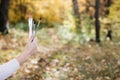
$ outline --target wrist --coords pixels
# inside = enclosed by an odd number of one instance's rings
[[[26,52],[22,52],[16,59],[17,59],[20,65],[22,65],[27,59],[28,61],[28,59],[30,55],[30,54]]]

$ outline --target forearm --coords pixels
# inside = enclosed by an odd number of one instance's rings
[[[36,37],[34,40],[34,37],[32,37],[26,46],[22,53],[23,54],[21,54],[16,58],[18,61],[21,66],[26,60],[28,60],[29,57],[37,51],[37,50]]]
[[[35,39],[32,37],[29,41],[24,50],[23,53],[22,53],[17,57],[15,58],[17,59],[14,59],[2,65],[0,65],[0,80],[3,80],[9,77],[10,76],[20,68],[20,64],[21,65],[33,54],[37,51],[37,48],[36,39]]]
[[[0,80],[2,80],[6,79],[10,76],[20,68],[20,64],[21,65],[29,58],[31,54],[29,54],[29,50],[28,52],[24,52],[17,57],[15,58],[17,59],[14,59],[2,65],[0,65]]]

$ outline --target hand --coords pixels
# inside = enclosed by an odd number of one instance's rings
[[[37,39],[36,38],[32,36],[29,40],[29,41],[26,46],[22,54],[19,55],[16,59],[18,60],[19,64],[23,64],[29,57],[30,56],[36,52],[37,50]]]
[[[29,41],[26,46],[23,52],[24,53],[30,54],[30,55],[35,53],[37,50],[37,40],[33,35],[29,40]]]

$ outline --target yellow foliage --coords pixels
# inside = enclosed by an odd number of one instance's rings
[[[120,5],[119,7],[120,3],[120,0],[115,1],[114,3],[110,8],[110,13],[109,17],[112,21],[113,22],[120,22],[120,18],[119,20],[120,16],[120,13],[119,15],[120,11]]]
[[[31,12],[33,13],[33,16],[35,20],[37,20],[41,17],[43,20],[43,22],[48,22],[46,23],[50,24],[54,22],[62,23],[62,22],[65,17],[65,8],[67,9],[67,6],[66,8],[64,4],[65,0],[63,3],[63,0],[23,0],[25,1],[21,0],[23,1],[18,0],[14,1],[16,0],[11,0],[11,3],[9,11],[9,18],[10,22],[15,22],[23,20],[22,16],[23,18],[24,16],[24,20],[27,20],[28,18],[28,13]],[[22,8],[21,6],[22,4]],[[25,12],[24,10],[25,8]]]

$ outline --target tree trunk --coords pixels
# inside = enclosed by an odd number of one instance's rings
[[[77,0],[72,0],[74,13],[75,19],[75,23],[77,31],[81,31],[80,28],[80,23],[81,23],[79,10],[78,4]]]
[[[8,25],[8,14],[9,4],[10,0],[1,0],[0,5],[0,32],[4,33],[5,34],[9,33],[8,32],[7,23]]]
[[[96,0],[95,9],[95,28],[96,34],[95,32],[96,36],[96,42],[99,43],[100,41],[100,27],[99,14],[100,2],[100,0]]]

